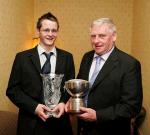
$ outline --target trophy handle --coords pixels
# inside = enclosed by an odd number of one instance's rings
[[[64,89],[66,89],[68,93],[72,96],[75,96],[68,90],[70,89],[67,89],[64,85]]]

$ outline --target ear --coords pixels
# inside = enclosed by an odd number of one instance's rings
[[[115,43],[117,36],[117,34],[115,33],[113,33],[113,40]]]
[[[40,30],[38,29],[36,29],[35,33],[37,36],[38,38],[39,36]]]

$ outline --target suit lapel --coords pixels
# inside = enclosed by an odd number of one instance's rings
[[[118,63],[118,59],[116,51],[116,49],[114,49],[113,52],[112,52],[107,60],[99,73],[94,83],[93,84],[92,88],[93,88],[97,85],[101,83],[104,79],[106,77],[107,77],[108,74],[115,68]]]
[[[35,67],[36,70],[40,73],[41,73],[40,61],[37,49],[37,47],[36,47],[32,49],[31,52],[29,56],[31,61]]]
[[[35,67],[38,72],[41,73],[41,69],[39,55],[38,54],[37,47],[36,47],[32,49],[30,55],[29,53],[29,58]],[[55,73],[61,73],[61,65],[63,65],[64,57],[61,52],[57,47],[56,49],[57,53],[56,68]]]
[[[92,62],[93,61],[94,51],[92,51],[89,56],[88,61],[87,59],[87,64],[86,68],[87,72],[86,73],[88,74],[85,74],[85,79],[89,80],[89,74]]]
[[[65,60],[63,60],[64,58],[64,57],[61,52],[58,48],[56,48],[57,54],[56,67],[55,73],[61,73],[61,66],[63,65],[63,61]]]
[[[79,72],[77,76],[78,80],[79,79],[89,80],[89,74],[92,62],[94,54],[94,51],[92,51],[88,53],[83,56],[80,66]]]

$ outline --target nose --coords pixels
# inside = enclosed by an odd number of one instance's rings
[[[100,42],[100,39],[98,35],[96,35],[94,41],[94,43],[96,43]]]
[[[52,30],[49,30],[47,33],[48,35],[52,35],[53,34]]]

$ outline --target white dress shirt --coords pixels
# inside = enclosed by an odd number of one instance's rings
[[[99,70],[100,71],[108,58],[111,53],[114,49],[114,46],[111,50],[104,54],[100,56],[101,58],[101,60]],[[96,57],[99,55],[95,53],[93,59],[92,63],[89,74],[89,80],[88,78],[89,82],[94,71],[96,63]]]
[[[42,47],[40,44],[37,46],[37,48],[40,60],[41,68],[41,70],[43,66],[46,61],[46,56],[42,53],[46,52]],[[50,59],[51,67],[51,73],[55,73],[56,63],[56,57],[57,59],[56,55],[57,57],[56,48],[55,47],[50,51],[54,53],[53,54]]]

